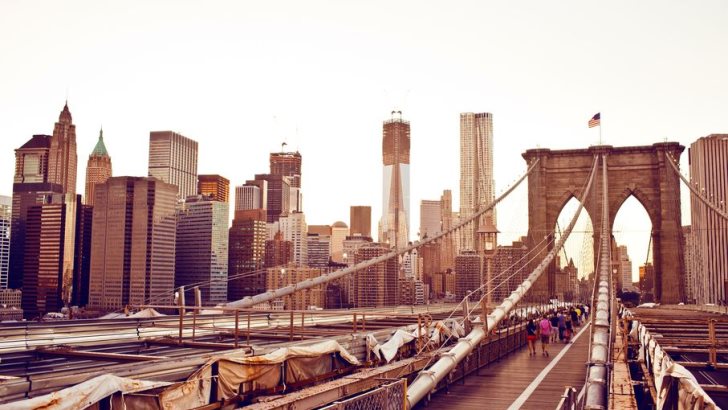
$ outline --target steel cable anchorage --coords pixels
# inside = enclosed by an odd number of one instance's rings
[[[496,328],[503,318],[508,316],[513,307],[523,298],[553,260],[556,254],[560,251],[575,225],[579,215],[584,206],[583,204],[589,194],[596,171],[599,157],[595,155],[593,166],[579,205],[570,223],[554,247],[522,284],[507,298],[487,316],[486,322],[481,326],[477,326],[467,335],[459,340],[454,347],[442,355],[439,360],[426,370],[422,370],[407,391],[407,407],[411,408],[435,388],[440,381],[444,378],[466,357],[472,352],[473,348],[481,342],[489,332]]]

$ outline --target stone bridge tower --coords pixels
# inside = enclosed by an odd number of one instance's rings
[[[529,221],[528,245],[531,250],[541,244],[542,248],[530,267],[530,271],[553,247],[553,243],[543,247],[545,237],[553,238],[557,219],[562,209],[573,196],[580,200],[596,155],[604,155],[607,162],[609,221],[610,231],[621,205],[630,196],[634,196],[644,207],[652,223],[652,252],[655,271],[654,297],[659,303],[677,303],[684,300],[683,278],[684,272],[680,202],[680,180],[669,164],[668,154],[677,159],[685,148],[674,141],[645,146],[623,147],[593,146],[586,149],[566,150],[532,149],[521,154],[528,164],[539,158],[539,163],[528,177]],[[595,177],[590,195],[584,200],[584,209],[590,216],[594,229],[594,257],[597,258],[601,221],[601,199],[602,183],[599,174]],[[541,277],[532,290],[534,300],[544,301],[555,295],[555,264],[551,264],[546,275]]]

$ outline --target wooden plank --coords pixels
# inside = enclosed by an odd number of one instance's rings
[[[448,410],[507,409],[566,345],[560,342],[549,345],[550,357],[542,357],[540,350],[540,342],[537,342],[537,356],[530,356],[527,348],[522,348],[510,355],[481,369],[479,372],[449,386],[446,391],[435,394],[427,406],[431,408],[447,408]],[[550,373],[522,408],[532,408],[536,409],[555,408],[561,398],[566,385],[575,385],[579,391],[584,383],[588,350],[588,333],[580,337]]]

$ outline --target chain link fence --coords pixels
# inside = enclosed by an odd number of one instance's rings
[[[320,408],[323,410],[404,410],[405,406],[406,390],[407,390],[406,379],[399,379],[357,396],[335,402],[325,407]]]

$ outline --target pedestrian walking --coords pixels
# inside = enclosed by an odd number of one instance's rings
[[[565,344],[570,343],[573,332],[572,322],[570,316],[567,316],[565,320],[564,340],[563,340]]]
[[[559,311],[558,315],[558,324],[559,340],[563,342],[564,336],[564,331],[566,328],[566,318],[563,312],[564,311]]]
[[[572,325],[575,328],[579,326],[578,317],[578,316],[575,309],[572,307],[569,312],[570,317]]]
[[[533,319],[530,319],[526,326],[527,335],[527,339],[529,351],[529,356],[535,356],[536,353],[535,342],[537,338],[537,327]]]
[[[551,324],[551,330],[550,337],[551,337],[550,341],[553,343],[557,342],[558,336],[558,324],[559,320],[556,314],[556,312],[552,312],[550,317],[549,320]]]
[[[542,351],[542,355],[547,357],[549,356],[548,347],[550,339],[551,324],[546,315],[544,314],[539,324],[539,329],[541,340]]]

